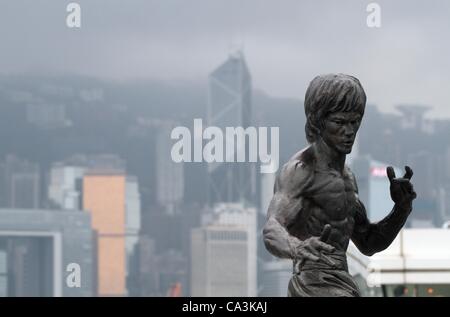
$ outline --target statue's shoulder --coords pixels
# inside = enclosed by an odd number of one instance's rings
[[[346,175],[347,175],[351,182],[354,188],[354,191],[357,192],[358,192],[358,188],[355,175],[348,165],[346,164],[345,163],[344,170]]]
[[[344,170],[345,172],[350,178],[355,179],[355,176],[353,172],[347,164],[344,165]]]
[[[311,147],[309,146],[301,150],[295,154],[290,158],[288,162],[283,165],[278,174],[275,189],[276,191],[285,189],[289,191],[290,190],[294,189],[297,191],[303,187],[303,185],[306,185],[311,178],[313,174],[315,161],[313,152]]]

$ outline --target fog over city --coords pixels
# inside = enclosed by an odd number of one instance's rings
[[[450,84],[450,45],[448,41],[450,26],[449,14],[450,3],[443,0],[430,2],[418,1],[377,1],[381,8],[381,28],[368,28],[366,24],[368,1],[304,1],[288,0],[278,1],[240,0],[215,1],[201,0],[129,0],[125,6],[123,1],[79,0],[82,10],[82,28],[69,30],[65,24],[67,1],[3,1],[0,16],[0,35],[2,42],[0,53],[0,74],[79,74],[111,80],[152,79],[170,81],[192,81],[205,83],[209,72],[232,50],[242,47],[252,74],[254,87],[274,96],[303,99],[305,89],[312,78],[320,73],[341,72],[353,74],[359,78],[366,90],[369,102],[378,106],[382,111],[393,112],[396,104],[422,104],[434,107],[429,117],[450,117],[450,92],[447,88]]]

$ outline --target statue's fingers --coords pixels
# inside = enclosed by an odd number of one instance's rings
[[[310,244],[305,245],[304,250],[305,250],[310,253],[316,256],[320,256],[320,251],[316,244],[314,240],[312,240]]]
[[[407,182],[402,182],[400,183],[401,187],[404,192],[407,191],[405,192],[411,193],[413,190],[413,186],[409,181]]]
[[[396,178],[392,181],[395,183],[397,183],[401,185],[403,184],[410,183],[409,179],[405,178]]]
[[[316,262],[317,261],[319,260],[319,257],[315,255],[310,252],[303,249],[299,251],[300,254],[302,259],[308,259]]]
[[[403,177],[404,178],[408,179],[409,181],[413,175],[413,171],[409,166],[405,166],[405,171],[406,171]]]
[[[386,170],[389,181],[392,183],[392,182],[396,175],[395,176],[395,172],[392,166],[388,166]]]
[[[320,241],[326,242],[328,239],[330,235],[331,231],[331,226],[330,224],[326,224],[324,227],[320,237]]]
[[[331,245],[323,242],[319,242],[321,243],[319,245],[322,250],[329,252],[333,252],[335,249],[336,248]]]
[[[321,249],[321,250],[329,252],[332,252],[336,249],[333,246],[320,240],[315,240],[314,243],[314,247],[318,248],[316,249]]]
[[[412,184],[411,183],[410,191],[409,189],[409,194],[412,198],[413,199],[417,198],[417,195]]]
[[[326,255],[321,254],[320,260],[324,262],[332,267],[336,267],[337,265],[337,264],[333,259]]]

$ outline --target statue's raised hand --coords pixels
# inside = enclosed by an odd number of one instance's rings
[[[405,166],[405,175],[401,178],[396,178],[396,176],[393,167],[389,166],[387,169],[387,175],[390,182],[390,191],[391,197],[395,204],[402,209],[406,211],[412,211],[412,202],[417,196],[416,192],[414,191],[413,186],[410,180],[413,174],[412,170],[409,166]]]

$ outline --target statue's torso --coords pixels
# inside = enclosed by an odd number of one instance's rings
[[[334,246],[339,250],[346,250],[354,227],[354,216],[355,212],[358,207],[358,199],[356,193],[356,185],[350,174],[350,172],[347,168],[342,175],[336,171],[332,170],[315,170],[312,182],[306,189],[304,194],[298,199],[302,199],[301,207],[296,216],[291,223],[287,225],[288,231],[293,235],[303,240],[313,236],[320,236],[325,225],[329,224],[333,227],[330,235],[326,242]]]

